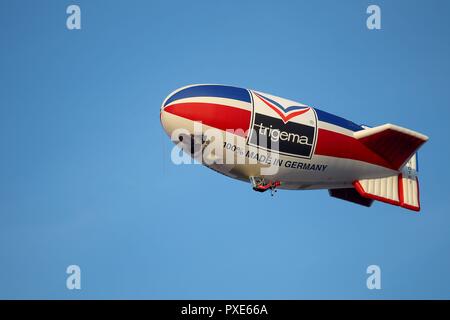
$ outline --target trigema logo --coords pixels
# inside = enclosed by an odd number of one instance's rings
[[[254,102],[256,105],[254,111],[254,117],[250,134],[248,144],[253,146],[291,156],[305,158],[310,158],[314,149],[316,130],[316,120],[314,110],[307,106],[290,106],[286,108],[281,105],[281,103],[257,93],[254,93],[254,97],[260,100]],[[301,116],[306,119],[310,122],[303,121],[299,123],[297,116]],[[274,111],[278,117],[269,116],[274,113],[270,111]],[[295,118],[295,122],[291,121]]]

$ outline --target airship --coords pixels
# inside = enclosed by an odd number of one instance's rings
[[[254,191],[263,192],[270,190],[272,194],[279,189],[299,190],[326,189],[332,197],[370,207],[375,200],[415,211],[420,211],[417,150],[429,139],[425,135],[390,123],[374,126],[360,125],[312,106],[258,91],[225,85],[209,84],[196,84],[177,89],[164,99],[160,111],[160,120],[163,128],[177,147],[192,158],[200,156],[202,164],[223,175],[249,183]]]

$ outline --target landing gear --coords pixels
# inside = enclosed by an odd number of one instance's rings
[[[276,188],[281,185],[281,181],[270,181],[266,183],[264,178],[260,178],[251,176],[253,177],[250,177],[250,181],[254,190],[260,192],[266,192],[264,191],[270,190],[271,192],[271,196],[273,196],[275,192],[277,192]]]

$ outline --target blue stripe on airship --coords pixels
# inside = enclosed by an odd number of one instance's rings
[[[358,131],[363,130],[363,128],[353,122],[340,117],[324,111],[314,108],[316,112],[318,119],[318,120],[336,125],[347,129],[353,131]]]
[[[242,101],[250,103],[251,101],[250,95],[247,89],[240,88],[236,87],[219,85],[198,85],[183,89],[179,91],[174,94],[165,102],[164,107],[174,101],[185,98],[198,97],[215,97],[233,99]]]

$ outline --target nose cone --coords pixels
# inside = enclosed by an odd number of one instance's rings
[[[185,129],[192,133],[194,122],[200,122],[204,125],[225,131],[230,130],[242,129],[244,131],[248,130],[250,124],[252,108],[250,92],[246,89],[236,87],[220,85],[192,85],[177,90],[172,93],[165,99],[161,108],[160,117],[162,125],[166,133],[171,136],[174,130],[179,129]]]

